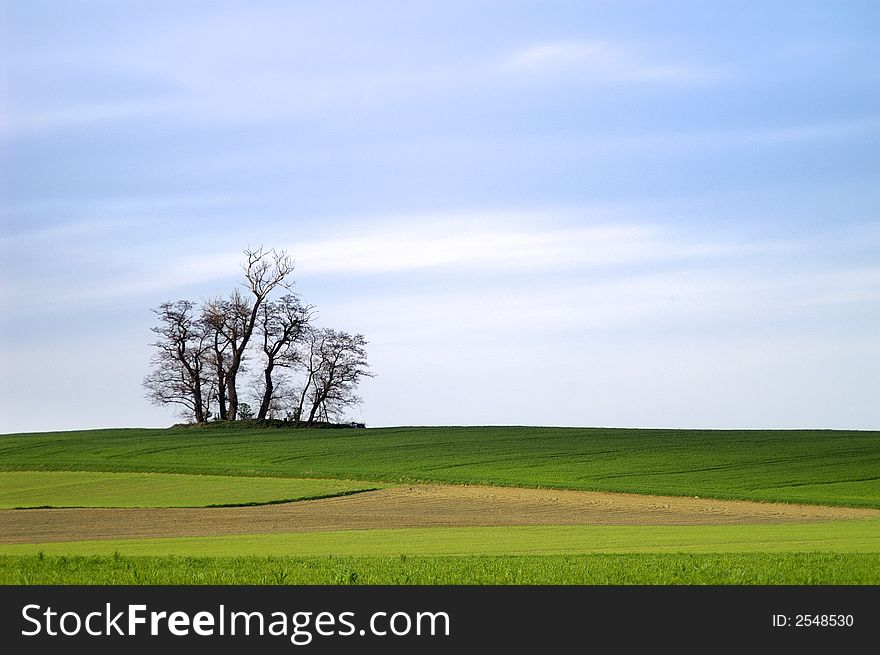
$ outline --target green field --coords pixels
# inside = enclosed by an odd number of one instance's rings
[[[326,585],[375,584],[389,585],[486,584],[662,584],[811,585],[815,584],[880,585],[880,554],[792,553],[779,554],[739,553],[735,554],[626,554],[432,557],[416,556],[377,557],[136,557],[115,555],[79,557],[38,555],[16,557],[0,556],[0,579],[6,584],[49,584],[158,585],[181,584],[222,585],[249,584],[265,585],[294,584]]]
[[[211,476],[156,473],[137,473],[6,471],[0,473],[0,509],[46,507],[180,507],[252,505],[337,496],[376,488],[381,485],[342,480]]]
[[[362,430],[273,430],[210,426],[206,429],[127,429],[0,436],[0,507],[67,506],[146,507],[250,504],[347,493],[399,482],[470,483],[844,505],[880,508],[880,432],[836,431],[699,431],[500,427],[395,428]],[[0,584],[880,584],[880,520],[840,520],[797,524],[669,526],[544,526],[400,529],[16,544],[0,544]]]
[[[425,481],[523,486],[846,505],[880,508],[880,431],[730,431],[499,427],[440,427],[355,430],[125,429],[0,436],[0,470],[45,470],[155,472],[221,475],[351,479],[389,482]]]
[[[227,556],[375,556],[416,555],[434,556],[578,554],[599,553],[779,553],[802,552],[880,553],[880,520],[837,521],[787,524],[687,526],[519,526],[452,528],[411,528],[238,535],[59,542],[36,544],[0,544],[0,555],[26,555],[41,552],[51,555],[104,555],[116,553],[141,556],[158,555]]]

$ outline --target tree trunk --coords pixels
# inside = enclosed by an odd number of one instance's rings
[[[237,418],[238,404],[238,400],[236,384],[236,377],[237,371],[231,368],[226,377],[227,388],[228,410],[227,412],[228,420],[235,421]]]
[[[312,405],[309,416],[307,420],[306,425],[310,425],[309,426],[313,424],[314,418],[318,408],[318,404],[316,403]]]
[[[296,421],[299,425],[301,421],[307,393],[310,386],[312,383],[313,375],[311,372],[308,378],[304,384],[302,390],[298,404],[295,409]]]
[[[200,383],[196,381],[194,392],[194,418],[197,423],[202,423],[206,422],[204,412],[202,397],[202,391]]]
[[[313,404],[311,408],[309,416],[307,421],[307,425],[312,425],[314,421],[316,415],[322,403],[324,402],[325,398],[323,395],[319,395],[319,396]]]
[[[217,390],[217,397],[219,409],[218,411],[220,420],[227,420],[227,409],[226,386],[225,374],[221,363],[216,364]],[[219,354],[217,354],[218,359],[219,361]]]
[[[270,358],[264,371],[265,383],[264,395],[258,412],[257,419],[265,419],[268,413],[273,394],[274,388],[272,377],[272,371],[274,367],[274,361]]]

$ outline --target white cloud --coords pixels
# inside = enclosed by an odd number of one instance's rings
[[[510,55],[507,63],[512,68],[518,70],[534,70],[580,66],[590,66],[596,68],[608,68],[619,58],[609,46],[600,42],[553,42],[528,47]]]
[[[615,222],[606,209],[560,212],[473,212],[350,220],[342,227],[335,221],[327,232],[296,238],[279,223],[274,228],[277,238],[270,245],[286,248],[296,260],[295,278],[311,285],[375,277],[381,293],[404,286],[408,274],[443,274],[457,291],[451,296],[431,300],[419,313],[430,316],[431,306],[445,306],[477,290],[471,309],[492,307],[491,314],[504,317],[507,298],[522,304],[523,282],[544,284],[526,304],[540,303],[545,317],[569,317],[574,306],[591,306],[589,321],[630,314],[634,308],[668,307],[667,298],[676,297],[679,309],[690,298],[703,307],[713,307],[716,298],[728,298],[745,283],[764,289],[790,285],[788,306],[803,307],[875,301],[880,293],[876,268],[855,263],[806,270],[802,264],[815,252],[857,252],[877,241],[876,231],[861,230],[856,241],[845,232],[837,233],[834,245],[825,240],[775,241],[686,232],[619,217]],[[134,242],[122,252],[111,245],[121,232],[132,236],[149,229],[148,223],[111,224],[100,219],[66,224],[0,242],[26,276],[4,275],[3,294],[10,303],[40,296],[40,312],[59,311],[145,296],[173,295],[197,288],[200,293],[222,293],[240,275],[241,250],[220,250],[221,242],[206,243],[197,230],[172,243],[140,247]],[[548,279],[561,276],[584,283],[557,293]],[[486,302],[478,291],[494,287],[509,290]],[[473,282],[462,294],[453,281],[465,276]],[[56,264],[48,268],[41,264],[47,257]],[[367,301],[374,307],[383,300],[375,297]],[[744,307],[751,301],[736,296]],[[599,222],[587,222],[593,212]],[[754,273],[743,272],[754,265]]]
[[[94,123],[155,118],[203,123],[248,120],[324,119],[336,113],[345,117],[366,109],[385,109],[407,102],[470,96],[508,84],[513,73],[518,83],[557,74],[574,81],[627,82],[698,82],[716,78],[719,73],[686,63],[681,63],[623,44],[606,41],[555,41],[526,45],[512,52],[478,50],[471,55],[379,38],[374,33],[332,20],[312,26],[299,7],[214,13],[128,38],[100,43],[75,55],[62,50],[44,56],[39,67],[56,67],[62,63],[78,76],[99,69],[123,78],[143,81],[153,92],[136,98],[100,101],[20,106],[10,102],[5,131],[13,135]]]
[[[442,270],[486,274],[532,274],[538,272],[612,269],[667,262],[698,261],[778,249],[780,244],[741,244],[717,242],[667,233],[657,227],[635,223],[603,223],[585,226],[557,224],[552,214],[496,213],[417,215],[404,219],[368,220],[369,231],[362,231],[354,221],[342,230],[335,228],[332,236],[301,241],[289,239],[280,231],[278,244],[295,257],[298,277],[370,275]],[[62,302],[102,301],[181,288],[237,276],[242,252],[191,248],[184,242],[169,245],[163,253],[150,250],[131,257],[137,251],[129,247],[124,258],[106,250],[96,237],[109,238],[125,226],[101,221],[86,221],[31,233],[32,246],[52,254],[58,260],[68,257],[67,268],[79,267],[78,275],[47,280],[43,276],[9,282],[10,292],[31,295],[35,285],[54,290]],[[85,285],[81,274],[95,276]],[[13,248],[11,240],[3,245]]]
[[[619,82],[649,81],[660,82],[691,82],[706,81],[718,77],[717,71],[666,61],[661,57],[652,56],[621,45],[600,41],[554,41],[532,45],[509,54],[502,64],[501,69],[512,73],[531,76],[564,75],[580,81]]]
[[[638,274],[624,273],[605,280],[588,281],[578,278],[552,282],[519,280],[515,283],[483,284],[455,292],[415,292],[404,290],[322,304],[322,320],[367,333],[375,341],[386,344],[424,343],[425,339],[456,342],[514,337],[523,341],[536,335],[615,330],[650,333],[681,329],[707,334],[729,332],[732,327],[749,331],[749,326],[806,323],[812,318],[829,316],[848,303],[863,307],[880,301],[880,268],[868,268],[837,275],[796,270],[768,278],[762,272],[746,273],[737,266],[712,266],[686,270]]]
[[[146,118],[164,113],[169,114],[178,109],[178,104],[172,100],[167,98],[130,101],[121,101],[79,104],[60,107],[10,110],[7,114],[5,121],[0,121],[0,136],[15,135],[19,136],[42,131],[60,129],[97,123],[110,123],[114,121]]]
[[[292,246],[302,275],[312,275],[329,273],[364,274],[447,268],[498,271],[536,271],[596,268],[695,258],[716,257],[753,250],[753,246],[684,239],[665,233],[660,228],[638,223],[603,223],[588,225],[552,225],[553,215],[531,216],[483,213],[454,215],[415,216],[410,219],[387,222],[384,226],[359,235],[356,226],[351,230],[355,235],[303,242]]]

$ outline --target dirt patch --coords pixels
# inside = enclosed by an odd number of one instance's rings
[[[880,517],[880,510],[852,508],[572,491],[541,490],[479,486],[409,485],[335,498],[253,507],[136,509],[57,509],[0,511],[0,543],[31,543],[80,540],[346,530],[385,528],[541,525],[705,525],[797,522]]]

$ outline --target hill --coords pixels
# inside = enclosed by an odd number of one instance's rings
[[[392,482],[441,482],[457,484],[482,484],[845,505],[880,508],[880,431],[738,431],[515,427],[415,427],[328,430],[244,429],[236,428],[206,430],[156,429],[127,429],[0,435],[0,470],[55,470],[180,473],[243,476],[334,478]]]

